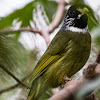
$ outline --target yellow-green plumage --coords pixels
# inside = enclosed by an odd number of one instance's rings
[[[64,76],[68,76],[69,77],[76,73],[77,71],[81,69],[86,62],[88,58],[90,53],[91,43],[91,38],[89,33],[80,33],[74,32],[67,30],[60,30],[56,35],[52,41],[50,45],[44,54],[41,58],[36,67],[32,75],[31,81],[33,81],[31,89],[28,96],[27,100],[37,100],[47,89],[52,87],[56,87],[62,84],[64,80],[63,79]]]

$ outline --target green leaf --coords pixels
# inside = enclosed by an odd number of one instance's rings
[[[32,2],[28,4],[23,8],[15,11],[9,15],[3,18],[1,18],[0,23],[0,29],[6,28],[9,27],[7,28],[11,27],[12,23],[15,19],[18,19],[18,21],[22,21],[21,27],[22,26],[30,26],[30,20],[32,20],[33,16],[33,10],[36,6],[36,2],[34,1],[32,1]]]
[[[52,20],[53,20],[55,12],[56,12],[57,8],[57,3],[54,1],[43,0],[39,1],[41,0],[38,1],[43,5],[44,9],[45,13],[46,12],[47,17],[48,17],[50,23]]]
[[[88,6],[86,6],[89,10],[88,16],[88,20],[89,30],[91,31],[93,28],[98,26],[99,24],[99,22],[98,22],[92,9]]]

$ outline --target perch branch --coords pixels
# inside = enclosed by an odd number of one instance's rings
[[[40,30],[35,30],[31,28],[21,27],[23,28],[15,29],[17,30],[13,29],[1,30],[0,31],[1,34],[6,34],[16,32],[24,32],[22,31],[26,32],[24,31],[36,33],[40,33]]]
[[[65,6],[71,4],[69,3],[68,3],[63,0],[59,0],[58,5],[57,11],[55,15],[54,19],[48,27],[49,28],[45,28],[45,27],[40,30],[31,28],[23,27],[16,30],[14,29],[0,30],[1,35],[2,34],[6,34],[16,32],[21,32],[25,31],[34,33],[38,33],[43,36],[48,46],[50,42],[49,35],[49,34],[55,30],[55,28],[57,28],[61,21],[64,13],[65,7]]]
[[[66,82],[66,83],[63,89],[61,90],[59,90],[59,88],[53,90],[53,94],[55,94],[48,100],[74,100],[74,93],[78,92],[78,91],[83,84],[87,83],[91,80],[93,80],[98,77],[100,76],[100,63],[99,65],[100,59],[100,51],[96,59],[96,61],[91,64],[88,65],[87,68],[84,69],[83,74],[83,75],[78,78],[74,79],[73,79],[70,81]],[[94,95],[93,97],[93,94],[88,95],[88,93],[85,98],[82,100],[87,100],[88,97],[88,100],[98,100],[97,97],[96,99]]]

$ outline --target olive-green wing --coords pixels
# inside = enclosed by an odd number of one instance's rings
[[[36,79],[38,77],[44,72],[48,69],[49,65],[60,59],[61,55],[59,54],[62,53],[65,48],[67,47],[68,43],[70,40],[69,36],[67,36],[67,31],[59,31],[52,41],[51,42],[51,43],[48,48],[44,54],[41,58],[36,67],[32,75],[31,80],[31,81]]]

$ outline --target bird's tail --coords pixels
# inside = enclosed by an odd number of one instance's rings
[[[27,98],[27,100],[38,100],[39,97],[44,93],[45,93],[46,89],[47,91],[46,87],[47,88],[45,83],[44,85],[43,78],[42,80],[40,76],[39,78],[35,79],[32,84],[29,94]]]

